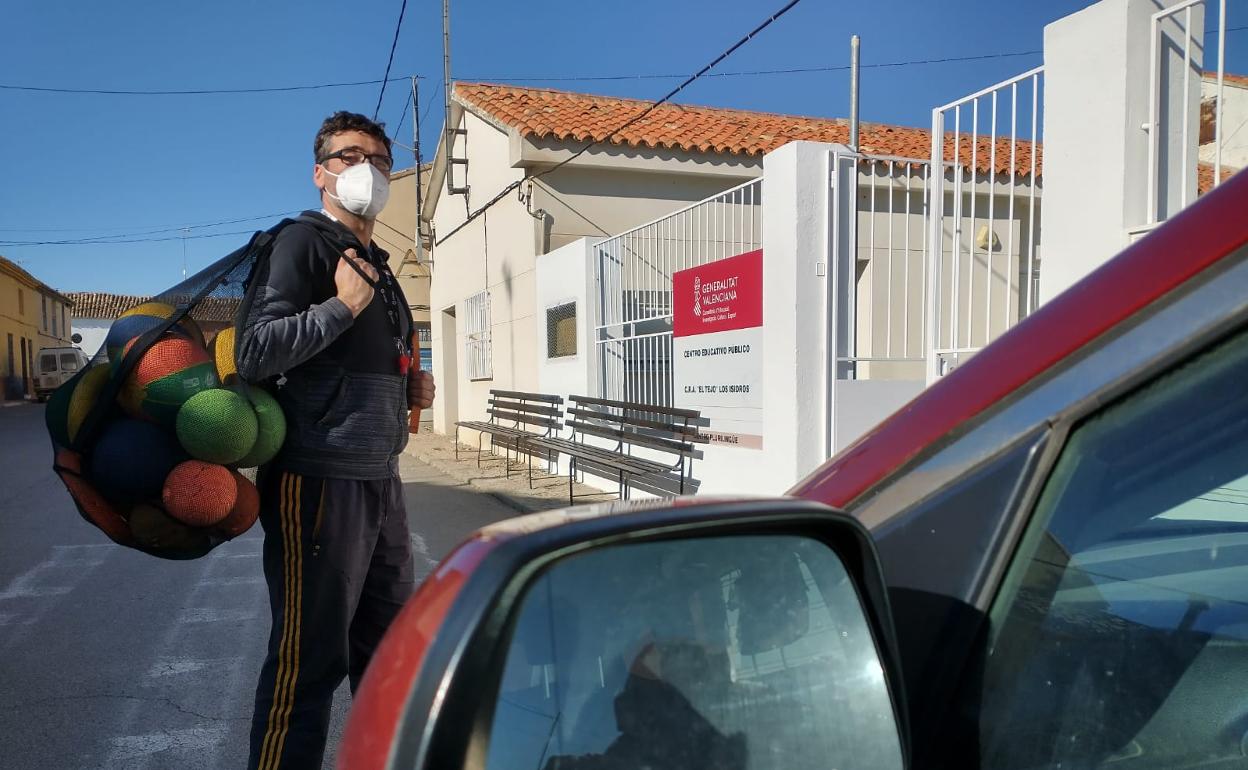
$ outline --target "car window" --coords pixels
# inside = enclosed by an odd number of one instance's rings
[[[78,368],[78,358],[76,354],[72,353],[65,353],[60,355],[60,366],[63,371],[76,371]]]
[[[55,354],[40,356],[40,362],[41,374],[53,373],[57,371],[57,358]]]
[[[876,648],[855,589],[836,555],[820,542],[788,536],[714,538],[612,546],[560,561],[530,586],[518,612],[491,724],[486,768],[501,770],[677,769],[796,770],[859,766],[889,770],[902,767],[896,723]]]
[[[990,616],[991,628],[981,677],[972,677],[960,710],[979,731],[966,745],[978,748],[977,766],[997,768],[1126,768],[1241,767],[1248,756],[1248,337],[1240,337],[1190,362],[1093,416],[1074,430],[1049,479]]]

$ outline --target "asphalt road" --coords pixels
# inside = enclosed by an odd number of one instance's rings
[[[52,469],[52,455],[43,422],[43,406],[0,407],[0,767],[13,769],[216,770],[244,769],[254,688],[270,625],[260,558],[260,527],[193,562],[168,562],[114,545],[80,518]],[[423,577],[439,559],[476,527],[516,514],[491,497],[473,491],[413,459],[404,456],[404,480],[418,576]],[[350,699],[345,684],[337,696],[326,767],[330,767]]]

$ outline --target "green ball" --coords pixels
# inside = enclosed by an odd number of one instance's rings
[[[218,388],[211,388],[195,394],[185,401],[177,412],[176,431],[179,441],[192,457],[211,463],[226,465],[236,463],[251,451],[257,441],[258,425],[256,414],[246,399],[231,391]]]
[[[283,411],[277,401],[265,390],[253,386],[247,393],[256,414],[258,426],[258,437],[251,451],[237,463],[242,468],[256,467],[268,463],[280,451],[286,436],[286,422]]]

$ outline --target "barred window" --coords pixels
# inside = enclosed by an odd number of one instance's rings
[[[467,298],[465,302],[465,349],[468,379],[473,380],[481,380],[492,379],[492,355],[490,294],[487,290]]]
[[[547,346],[548,358],[574,356],[577,352],[577,338],[576,305],[574,301],[546,309],[547,325]]]

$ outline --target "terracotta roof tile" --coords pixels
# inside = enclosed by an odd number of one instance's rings
[[[1248,76],[1244,75],[1228,73],[1224,73],[1224,84],[1240,87],[1248,87]],[[1217,84],[1217,71],[1210,72],[1206,71],[1203,75],[1204,80]]]
[[[127,310],[152,299],[150,296],[126,295],[92,292],[72,292],[67,295],[74,303],[73,314],[75,318],[115,319]],[[238,298],[220,297],[208,297],[191,311],[191,317],[199,321],[218,323],[232,323],[240,302]]]
[[[797,140],[844,143],[850,138],[847,120],[820,118],[666,103],[609,141],[618,145],[730,155],[758,156]],[[457,83],[453,89],[457,99],[518,130],[525,137],[580,141],[606,141],[612,130],[645,110],[651,102],[554,90],[476,83]],[[929,129],[863,122],[860,128],[860,146],[867,153],[925,159],[932,152]],[[986,173],[992,160],[990,138],[981,136],[975,144],[975,166]],[[1032,146],[1029,141],[1017,141],[1015,166],[1025,175],[1030,173]],[[1007,173],[1010,166],[1010,140],[998,137],[995,168],[998,173]],[[962,162],[968,165],[972,162],[972,141],[968,133],[956,142]],[[951,131],[945,139],[947,161],[954,158],[955,135]],[[1042,154],[1036,146],[1038,172]]]

